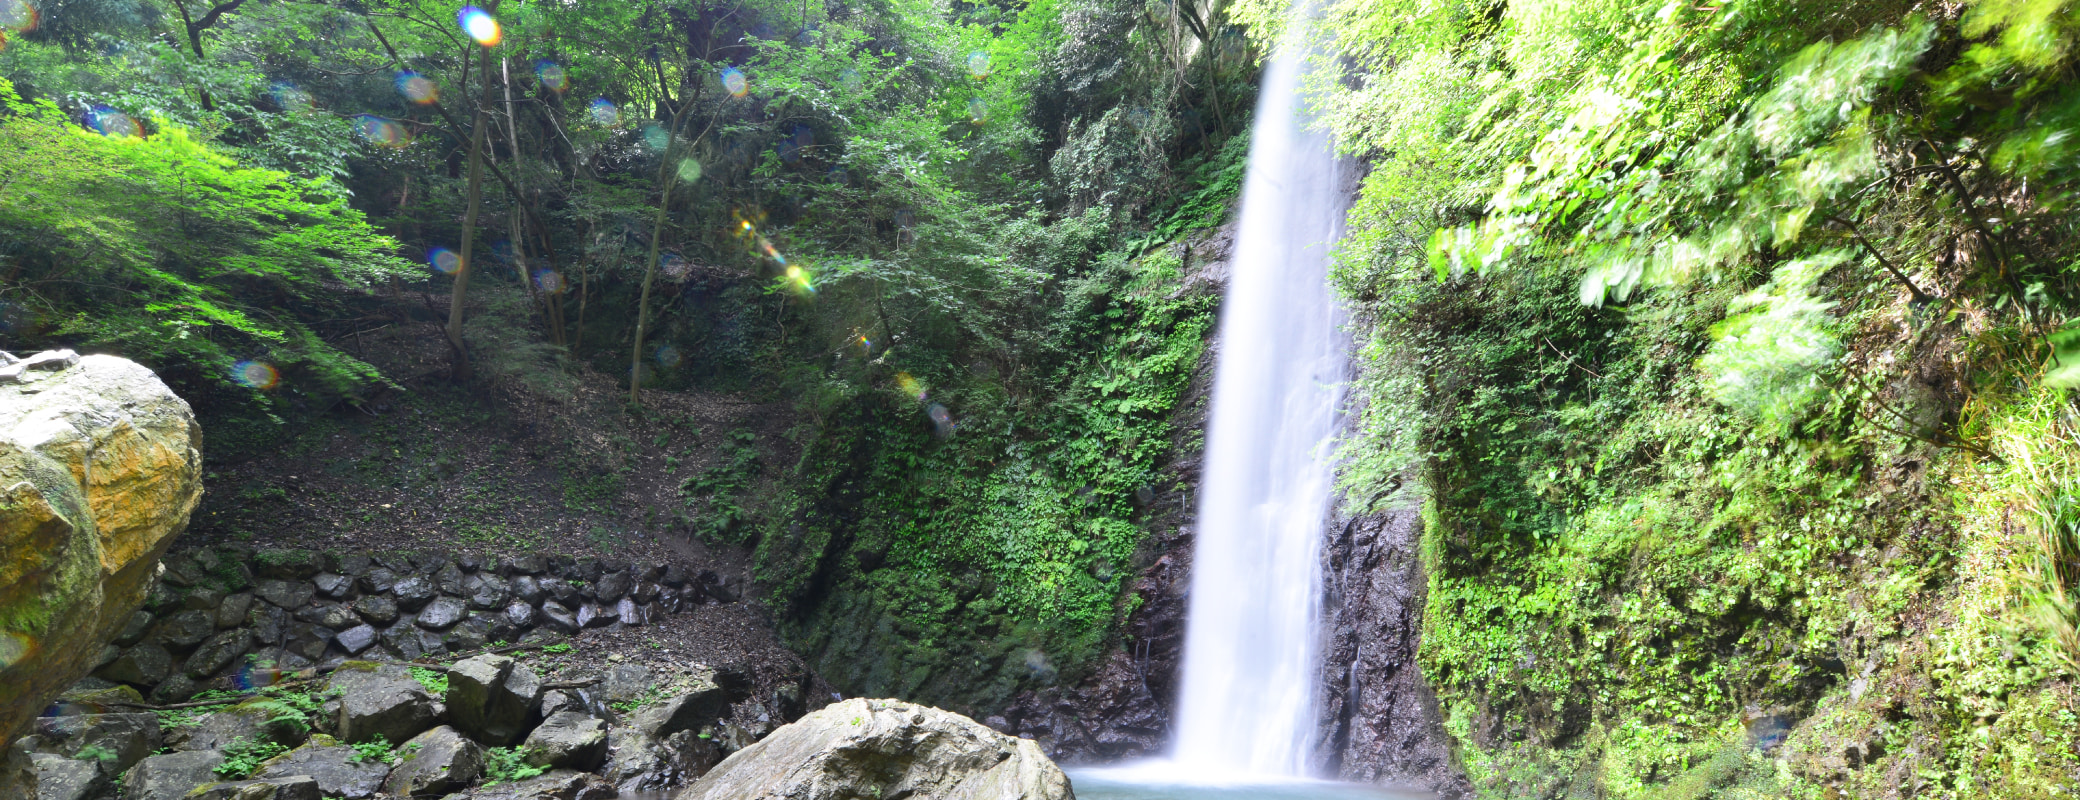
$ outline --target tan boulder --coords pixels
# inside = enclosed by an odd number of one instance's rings
[[[184,528],[201,495],[200,429],[188,405],[146,368],[122,358],[96,355],[81,357],[62,351],[40,354],[0,368],[0,741],[12,740],[47,703],[90,670],[104,645],[141,605],[165,549]]]
[[[676,800],[862,800],[887,797],[916,797],[940,800],[1075,800],[1068,778],[1031,740],[1010,738],[961,715],[926,706],[894,700],[853,699],[827,706],[732,754],[679,795]]]

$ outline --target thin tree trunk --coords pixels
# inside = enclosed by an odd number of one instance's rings
[[[460,246],[459,263],[451,292],[451,304],[446,331],[454,361],[454,380],[467,381],[473,373],[463,334],[468,280],[473,269],[474,240],[481,207],[482,179],[488,120],[487,109],[493,100],[490,78],[490,53],[487,47],[480,54],[478,70],[483,87],[480,102],[473,118],[471,146],[468,159],[467,204]],[[490,1],[486,12],[495,11],[497,0]]]
[[[658,175],[660,194],[647,256],[639,302],[638,317],[632,349],[629,403],[640,404],[639,386],[640,368],[649,312],[649,301],[658,267],[662,237],[672,190],[677,180],[673,156],[679,132],[688,113],[698,102],[703,85],[697,82],[692,97],[682,97],[671,124]]]

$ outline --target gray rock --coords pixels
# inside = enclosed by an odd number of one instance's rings
[[[106,792],[107,780],[95,762],[75,759],[48,753],[34,753],[29,756],[36,771],[38,788],[37,800],[92,800]]]
[[[563,711],[547,718],[528,735],[522,747],[528,764],[551,768],[566,768],[589,772],[599,766],[605,758],[607,745],[606,723],[583,713]]]
[[[690,678],[691,690],[637,711],[628,719],[628,724],[642,731],[653,740],[661,741],[680,731],[697,731],[728,714],[732,702],[742,698],[743,692],[735,687],[726,687],[713,670],[703,669]]]
[[[258,598],[280,608],[293,611],[309,603],[315,595],[315,588],[303,581],[272,578],[258,581],[255,588],[254,593]]]
[[[724,755],[716,741],[700,738],[693,731],[682,731],[659,743],[636,729],[616,727],[609,731],[610,760],[600,772],[623,796],[657,792],[682,785],[706,772],[722,760]]]
[[[542,625],[564,634],[576,634],[580,629],[577,617],[568,609],[554,601],[544,602],[541,608]]]
[[[272,742],[289,748],[301,744],[307,732],[288,720],[278,720],[275,709],[266,708],[273,701],[256,697],[202,717],[193,727],[177,729],[168,736],[168,744],[175,749],[184,751],[225,750],[232,742],[241,739],[251,742]]]
[[[632,586],[627,597],[634,599],[638,603],[649,603],[655,601],[661,595],[662,587],[652,581],[639,581]]]
[[[436,596],[435,586],[431,580],[422,575],[413,575],[398,580],[392,589],[391,593],[400,609],[407,612],[416,611]]]
[[[618,571],[603,575],[593,586],[595,593],[595,598],[602,603],[610,603],[621,599],[629,589],[633,582],[630,576],[625,572]]]
[[[390,770],[390,765],[378,759],[362,759],[354,748],[338,744],[329,737],[315,736],[310,743],[265,762],[253,775],[256,780],[309,776],[315,780],[320,793],[325,797],[343,800],[366,800],[376,795]]]
[[[443,594],[461,596],[467,593],[465,586],[465,575],[458,565],[451,561],[443,564],[433,573],[433,579],[438,590]]]
[[[340,697],[338,735],[344,741],[354,743],[371,741],[379,736],[395,746],[433,727],[444,713],[444,708],[411,674],[406,666],[350,660],[332,673],[327,686]]]
[[[534,605],[538,604],[547,597],[547,593],[536,578],[530,575],[522,575],[512,579],[510,586],[513,593],[519,600],[529,605]]]
[[[224,763],[225,757],[221,752],[204,750],[172,753],[150,756],[142,760],[125,775],[123,800],[177,800],[198,786],[217,781],[212,769]]]
[[[95,675],[103,679],[140,687],[151,687],[165,680],[171,672],[173,662],[171,656],[165,648],[155,643],[147,642],[129,648],[120,653],[116,659],[98,670]]]
[[[395,622],[399,616],[399,611],[395,602],[389,598],[379,595],[369,595],[361,598],[353,603],[352,608],[362,618],[373,625],[386,626]]]
[[[530,575],[539,575],[547,570],[546,561],[541,555],[525,555],[512,560],[511,567],[514,572]]]
[[[567,606],[573,606],[582,601],[583,597],[579,591],[568,580],[557,578],[543,578],[540,585],[552,600]]]
[[[374,645],[377,640],[378,634],[375,628],[367,624],[361,624],[342,631],[335,636],[335,641],[348,655],[358,655]]]
[[[336,630],[347,628],[359,623],[357,615],[347,606],[330,602],[319,602],[296,611],[294,617],[300,621]]]
[[[827,706],[731,755],[678,796],[678,800],[832,800],[857,797],[989,798],[993,800],[1073,800],[1068,779],[1032,740],[1010,738],[965,717],[945,711],[899,701],[855,699]]]
[[[334,573],[320,573],[311,580],[319,596],[335,600],[345,600],[352,594],[355,580],[350,577]]]
[[[25,745],[27,741],[26,737],[14,746],[0,748],[0,797],[23,798],[34,798],[38,795],[36,767],[30,751]]]
[[[579,607],[577,614],[577,620],[579,627],[588,629],[605,627],[617,621],[618,611],[612,608],[603,607],[596,603],[586,602]]]
[[[150,699],[160,703],[185,702],[201,691],[201,686],[184,674],[176,672],[152,689]]]
[[[317,575],[322,567],[321,559],[317,553],[301,549],[269,549],[259,552],[253,559],[256,573],[261,577],[291,580],[307,580]]]
[[[537,714],[545,719],[566,711],[590,714],[584,703],[574,692],[563,690],[549,690],[544,692]]]
[[[542,693],[538,676],[529,668],[506,656],[492,654],[474,657],[457,663],[450,668],[448,692],[444,699],[454,724],[477,740],[493,746],[509,746],[519,741],[526,732]]]
[[[253,630],[255,639],[264,645],[278,645],[286,640],[290,618],[287,611],[268,603],[255,603],[247,616],[247,626]]]
[[[494,610],[503,608],[509,597],[509,587],[505,580],[493,574],[483,573],[471,576],[464,581],[464,591],[470,608],[481,610]]]
[[[363,575],[372,568],[373,562],[371,558],[364,554],[351,554],[339,557],[334,567],[333,571],[352,577]]]
[[[215,631],[214,618],[211,613],[201,610],[189,609],[177,612],[160,621],[151,635],[151,639],[170,650],[183,651],[199,644]]]
[[[432,630],[443,630],[452,626],[464,619],[467,612],[467,604],[458,598],[442,596],[427,604],[416,618],[416,623],[421,627]]]
[[[489,624],[478,616],[485,612],[471,612],[470,616],[460,623],[446,631],[441,637],[441,646],[451,652],[463,652],[481,649],[492,641]]]
[[[419,635],[422,631],[409,621],[405,621],[383,630],[378,638],[391,651],[400,658],[410,660],[418,658],[425,653],[425,649],[421,643]]]
[[[505,607],[504,614],[506,623],[516,629],[524,630],[535,626],[537,619],[537,612],[532,606],[523,601],[516,600]]]
[[[647,666],[636,664],[621,664],[610,668],[600,686],[600,694],[607,702],[623,702],[633,700],[639,697],[654,685],[654,674]]]
[[[162,742],[158,718],[151,713],[114,713],[37,718],[34,750],[41,752],[94,763],[107,778],[113,779],[159,748]]]
[[[325,800],[320,788],[313,776],[298,775],[287,777],[216,783],[200,788],[185,796],[184,800]]]
[[[81,358],[75,351],[66,349],[39,352],[14,364],[24,370],[53,371],[62,370],[78,364]]]
[[[253,595],[249,593],[237,593],[229,596],[219,605],[215,615],[215,625],[219,630],[236,627],[247,620],[254,601]]]
[[[440,797],[473,784],[482,773],[484,764],[482,747],[449,726],[440,726],[420,734],[400,747],[405,756],[391,771],[384,783],[383,791],[389,795],[420,797]]]
[[[645,625],[651,620],[651,611],[649,606],[637,604],[631,597],[624,597],[617,603],[616,616],[623,625],[634,627]]]
[[[243,629],[232,629],[218,632],[210,638],[188,658],[183,667],[184,672],[192,678],[205,679],[230,665],[251,648],[251,633]]]
[[[475,788],[464,794],[452,795],[445,800],[606,800],[619,796],[612,785],[600,776],[568,770],[554,770],[540,776],[516,782]]]
[[[186,609],[213,612],[222,602],[224,598],[224,593],[212,588],[204,586],[192,588],[187,592],[181,603],[182,608]]]
[[[111,642],[119,646],[126,647],[136,644],[149,632],[151,623],[156,619],[150,612],[139,610],[132,614]]]
[[[379,594],[391,592],[398,579],[397,574],[387,568],[381,567],[374,567],[358,577],[358,581],[363,591],[369,594]]]
[[[291,624],[288,628],[284,650],[314,663],[322,659],[326,650],[337,631],[333,629],[322,626],[299,622]]]
[[[675,563],[666,566],[665,570],[657,580],[667,586],[675,588],[683,587],[695,579],[695,574],[682,565]]]

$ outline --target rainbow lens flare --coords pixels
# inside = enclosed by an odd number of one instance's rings
[[[409,136],[403,126],[391,120],[370,115],[360,115],[355,118],[353,125],[357,133],[370,142],[379,146],[390,147],[402,147],[409,143]]]
[[[670,143],[670,134],[663,126],[652,123],[644,126],[641,132],[641,136],[644,146],[652,152],[663,152]]]
[[[702,177],[703,171],[699,161],[692,158],[685,158],[680,161],[676,171],[679,178],[683,181],[691,183],[696,182]]]
[[[233,381],[244,387],[265,390],[275,389],[280,383],[279,372],[271,365],[265,362],[252,360],[246,360],[235,363],[232,372]]]
[[[251,692],[260,690],[279,683],[283,678],[283,672],[270,666],[248,662],[241,667],[233,679],[236,686],[242,691]]]
[[[748,91],[748,80],[742,71],[735,67],[729,67],[722,70],[720,74],[721,83],[726,91],[733,97],[743,97]]]
[[[912,397],[921,402],[927,399],[928,394],[925,386],[907,372],[899,372],[895,378],[897,387],[904,395]]]
[[[951,435],[957,427],[948,410],[942,404],[934,403],[928,408],[927,413],[934,426],[936,434],[942,438]]]
[[[991,60],[988,53],[979,50],[970,53],[966,59],[968,73],[973,78],[979,80],[988,76],[992,71]]]
[[[270,94],[276,105],[286,112],[301,112],[309,109],[311,105],[311,96],[293,83],[286,81],[276,81],[270,85]]]
[[[462,263],[459,255],[453,251],[445,248],[435,248],[428,252],[428,263],[434,270],[443,274],[455,274],[460,268]]]
[[[563,278],[559,273],[546,269],[534,271],[532,278],[539,291],[551,294],[562,293],[564,286]]]
[[[425,105],[436,102],[439,98],[438,86],[430,79],[416,72],[405,71],[397,73],[393,83],[401,95],[414,104]]]
[[[618,123],[619,117],[618,106],[603,97],[594,99],[589,105],[589,112],[592,119],[597,123],[603,126],[612,126]]]
[[[475,6],[465,6],[458,12],[457,19],[459,25],[466,34],[480,45],[488,47],[498,45],[502,40],[502,31],[499,24],[490,14]]]
[[[26,634],[12,631],[0,631],[0,667],[12,666],[25,658],[35,650],[35,641]]]
[[[968,114],[973,122],[979,124],[987,120],[989,113],[989,108],[984,100],[978,97],[970,100],[968,104]]]
[[[565,92],[568,88],[569,83],[565,68],[551,61],[544,60],[536,62],[535,71],[538,79],[543,87],[559,94]]]
[[[120,139],[139,137],[141,129],[132,118],[112,108],[96,105],[87,113],[87,123],[90,128],[107,137]]]
[[[862,83],[860,75],[857,69],[848,67],[840,73],[839,82],[841,87],[849,91],[859,89]]]
[[[660,268],[669,277],[676,280],[685,278],[691,271],[691,262],[676,253],[666,253],[660,256]]]
[[[40,17],[37,7],[27,0],[0,0],[0,29],[22,32],[34,31],[38,26]]]
[[[655,360],[659,365],[668,369],[675,368],[683,361],[682,353],[675,346],[667,345],[658,347],[655,353]]]

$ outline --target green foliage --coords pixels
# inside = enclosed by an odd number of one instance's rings
[[[485,749],[484,758],[485,764],[483,785],[490,786],[530,779],[546,773],[548,768],[527,763],[527,753],[523,747],[494,747]]]
[[[428,693],[437,698],[445,697],[449,684],[447,672],[420,666],[411,666],[409,670],[411,677],[423,687]]]
[[[392,747],[385,737],[379,734],[367,741],[350,744],[355,751],[350,761],[357,763],[369,762],[392,764],[399,760],[399,756],[392,751]]]
[[[223,751],[226,760],[211,770],[219,777],[234,781],[247,779],[266,761],[288,751],[284,745],[269,741],[255,742],[240,736],[227,745]]]
[[[747,510],[740,503],[739,496],[759,473],[759,452],[753,445],[757,438],[751,431],[738,431],[730,435],[731,442],[720,455],[717,463],[681,484],[680,491],[694,520],[693,529],[696,535],[713,542],[740,543],[745,539],[739,525],[746,520]]]

